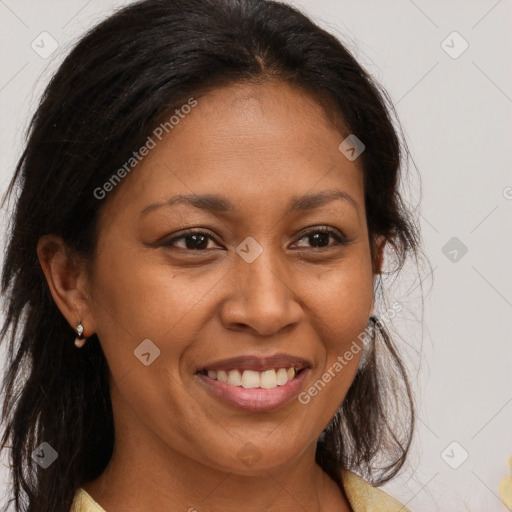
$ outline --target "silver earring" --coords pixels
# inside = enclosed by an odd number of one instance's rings
[[[76,347],[80,348],[85,344],[86,340],[86,339],[83,334],[84,330],[83,326],[82,325],[80,320],[79,322],[76,329],[77,333],[77,337],[75,338],[75,342],[74,342]]]

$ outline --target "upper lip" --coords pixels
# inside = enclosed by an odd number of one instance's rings
[[[245,355],[214,361],[198,368],[198,371],[209,370],[223,370],[225,371],[237,369],[260,371],[279,368],[288,368],[292,367],[297,369],[301,369],[310,367],[311,363],[302,357],[290,355],[285,353],[280,353],[265,357],[253,355]]]

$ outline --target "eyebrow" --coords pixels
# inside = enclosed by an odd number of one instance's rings
[[[209,194],[190,194],[186,195],[178,195],[162,202],[153,203],[147,206],[141,211],[140,216],[144,215],[158,208],[175,204],[184,204],[216,214],[222,214],[236,211],[235,206],[226,198],[221,196]],[[299,212],[308,211],[322,206],[334,200],[344,200],[351,204],[358,212],[358,203],[346,192],[336,189],[322,191],[317,193],[308,193],[300,197],[296,196],[291,199],[286,215],[293,212]]]

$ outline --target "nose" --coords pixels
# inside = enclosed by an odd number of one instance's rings
[[[223,325],[230,330],[249,331],[259,335],[270,335],[278,333],[287,328],[291,328],[300,322],[305,312],[293,284],[284,262],[278,260],[279,256],[266,249],[254,262],[248,263],[237,255],[230,281],[230,289],[229,296],[223,303],[220,314]]]

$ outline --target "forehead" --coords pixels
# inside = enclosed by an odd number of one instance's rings
[[[199,99],[198,108],[193,113],[198,122],[194,127],[198,140],[205,143],[213,150],[229,141],[240,142],[230,147],[229,154],[246,153],[251,150],[262,152],[265,148],[269,153],[273,148],[281,153],[310,154],[319,148],[323,148],[333,141],[325,140],[327,133],[333,135],[336,141],[342,136],[340,118],[320,104],[318,95],[313,96],[303,89],[283,81],[272,80],[260,84],[246,83],[237,83],[214,90]],[[186,129],[190,123],[185,122],[182,126]],[[193,121],[191,117],[184,121]]]
[[[316,98],[303,90],[281,81],[269,81],[260,84],[238,83],[216,89],[196,98],[197,106],[181,113],[178,121],[160,140],[152,136],[156,144],[123,182],[116,194],[126,204],[134,204],[142,209],[153,201],[164,200],[172,194],[213,193],[232,196],[234,200],[261,206],[277,199],[305,194],[316,189],[341,188],[360,199],[364,196],[362,174],[358,161],[351,162],[339,151],[338,146],[346,135]]]

